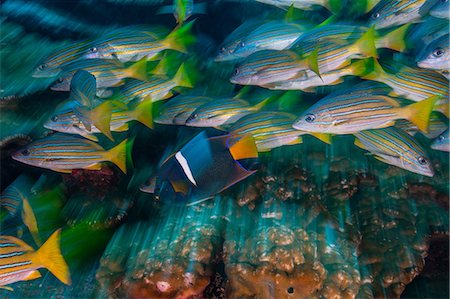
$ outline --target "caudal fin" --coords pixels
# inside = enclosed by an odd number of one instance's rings
[[[368,31],[364,33],[361,37],[354,45],[359,53],[363,54],[368,57],[378,58],[377,50],[375,44],[375,28],[372,26]]]
[[[258,157],[258,151],[253,137],[249,135],[239,139],[238,141],[229,147],[229,150],[231,154],[235,160],[249,159],[253,159]]]
[[[438,96],[433,96],[429,98],[413,104],[406,107],[402,109],[404,114],[404,117],[413,123],[423,132],[428,133],[428,126],[431,113],[436,102],[440,97]]]
[[[151,98],[148,98],[138,104],[132,112],[132,118],[138,121],[143,124],[149,128],[153,128],[152,111],[152,102]]]
[[[386,48],[401,52],[405,50],[406,46],[406,34],[412,23],[408,23],[394,30],[382,37],[378,39],[377,38],[376,44],[377,48]]]
[[[129,142],[127,138],[119,144],[113,148],[108,151],[107,152],[107,159],[113,163],[121,169],[121,171],[125,173],[127,172],[126,166],[127,156],[131,155],[132,142]]]
[[[187,72],[186,72],[184,64],[181,64],[181,65],[178,70],[173,79],[173,80],[177,85],[178,86],[184,87],[191,88],[193,87],[189,77],[188,76]]]
[[[49,270],[53,275],[66,285],[70,285],[71,281],[69,269],[61,253],[60,248],[60,241],[61,229],[57,229],[49,238],[38,250],[32,259],[33,262],[38,264]]]
[[[146,81],[148,79],[147,72],[147,58],[145,57],[138,61],[127,68],[127,74],[130,78],[134,78],[142,81]]]
[[[186,47],[194,42],[195,40],[190,31],[192,27],[195,20],[190,22],[189,22],[180,27],[178,27],[169,34],[162,42],[167,48],[178,51],[183,53],[187,53]]]

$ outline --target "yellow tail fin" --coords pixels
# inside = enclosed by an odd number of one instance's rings
[[[127,75],[131,78],[134,78],[142,81],[146,81],[148,79],[147,72],[147,61],[146,56],[135,63],[128,67],[126,71]]]
[[[167,48],[178,51],[183,53],[187,53],[186,46],[194,42],[194,37],[192,36],[190,31],[192,27],[195,20],[190,22],[189,22],[180,27],[175,28],[162,42]]]
[[[22,198],[22,215],[23,223],[26,225],[30,232],[36,244],[36,245],[41,246],[42,242],[40,238],[36,219],[33,211],[30,204],[26,198]]]
[[[113,148],[108,151],[107,152],[107,159],[119,167],[120,170],[125,173],[127,172],[126,165],[127,157],[130,153],[131,148],[132,144],[131,141],[129,144],[128,139],[125,139],[119,144]]]
[[[143,124],[149,128],[153,129],[152,112],[152,103],[153,105],[151,98],[147,99],[146,99],[138,104],[132,112],[132,118],[138,121]]]
[[[32,262],[41,265],[45,268],[49,270],[55,277],[65,284],[70,285],[71,283],[70,273],[67,265],[61,253],[60,248],[60,241],[61,229],[57,229],[49,238],[38,250],[32,258]]]
[[[257,104],[252,107],[253,110],[255,111],[259,111],[261,109],[270,102],[274,99],[278,97],[272,96],[269,97],[263,100]]]
[[[382,37],[376,40],[376,44],[377,48],[386,48],[401,52],[405,51],[406,45],[406,34],[408,30],[412,23],[408,23],[394,30]]]
[[[373,25],[367,32],[363,34],[359,40],[354,44],[355,50],[362,54],[366,55],[367,57],[371,57],[378,58],[377,50],[375,46],[375,29]]]
[[[370,60],[368,60],[368,62],[370,61],[371,67],[368,67],[368,69],[372,69],[368,74],[361,76],[361,78],[366,79],[372,80],[379,81],[379,79],[386,76],[387,74],[379,63],[377,59],[372,59]]]
[[[413,123],[423,132],[428,133],[428,126],[431,113],[436,102],[440,97],[438,96],[433,96],[429,98],[413,104],[406,107],[402,108],[403,116],[407,119]]]
[[[234,159],[237,160],[252,158],[257,158],[258,156],[258,151],[255,142],[254,138],[251,136],[244,136],[231,146],[230,145],[229,150]]]
[[[173,79],[174,82],[179,86],[190,88],[192,88],[193,87],[191,82],[186,72],[184,64],[181,64],[181,65],[178,70]]]
[[[101,104],[89,112],[89,117],[93,124],[106,136],[111,140],[114,140],[111,133],[110,129],[110,125],[112,110],[112,104],[110,101],[106,101]]]
[[[318,50],[316,47],[316,49],[312,51],[308,57],[306,59],[307,64],[310,69],[321,78],[319,66],[318,61]]]

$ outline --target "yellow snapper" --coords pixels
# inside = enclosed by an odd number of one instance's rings
[[[403,107],[402,108],[397,100],[388,96],[381,95],[361,94],[350,95],[345,94],[335,97],[328,97],[320,100],[301,114],[297,120],[293,123],[293,127],[299,130],[311,132],[329,133],[336,134],[344,134],[355,133],[364,130],[388,127],[394,125],[396,119],[407,119],[414,123],[421,131],[427,132],[430,114],[438,96],[433,96],[426,100]]]
[[[373,130],[365,130],[353,135],[357,138],[355,141],[355,145],[371,152],[376,159],[388,164],[394,165],[412,172],[432,177],[435,174],[430,160],[425,151],[415,140],[415,139],[400,129],[393,127],[386,128]]]
[[[61,253],[59,244],[61,229],[56,230],[45,243],[36,251],[30,246],[23,241],[13,236],[0,236],[0,287],[6,288],[12,290],[11,288],[5,286],[14,282],[36,279],[42,276],[37,269],[42,268],[46,268],[62,282],[69,285],[72,284],[68,267]]]
[[[101,169],[101,162],[110,161],[119,167],[126,174],[126,156],[130,146],[126,139],[110,150],[106,150],[96,143],[87,139],[74,136],[69,134],[56,133],[49,136],[31,143],[24,148],[14,153],[12,158],[23,163],[34,166],[53,170],[58,172],[69,173],[74,169],[84,169],[97,170]]]

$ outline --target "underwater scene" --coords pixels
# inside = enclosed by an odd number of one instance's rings
[[[449,132],[450,8],[447,0],[1,0],[0,11],[0,298],[296,298],[449,298]]]

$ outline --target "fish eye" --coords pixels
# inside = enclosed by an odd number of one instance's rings
[[[294,288],[293,287],[289,287],[287,290],[287,291],[289,294],[293,294],[294,292]]]
[[[378,19],[380,17],[380,13],[377,12],[371,15],[373,16],[370,16],[374,19]]]
[[[428,164],[428,160],[426,158],[422,156],[421,155],[418,159],[419,164],[424,165]]]
[[[238,75],[240,71],[239,72],[239,68],[236,68],[235,70],[234,68],[233,75]]]
[[[441,48],[436,48],[433,52],[433,56],[437,57],[441,57],[444,53],[445,51]]]
[[[98,51],[99,50],[95,47],[92,47],[92,49],[91,47],[89,51],[92,53],[94,53]]]
[[[58,80],[58,83],[63,83],[64,81],[64,79],[62,78],[58,78],[57,82]]]
[[[438,138],[438,140],[443,141],[445,139],[444,135],[440,135]]]
[[[305,119],[306,122],[310,123],[314,122],[315,118],[316,118],[314,114],[307,114],[304,119]]]
[[[45,70],[43,69],[47,68],[47,64],[42,64],[38,66],[39,71],[40,70]]]
[[[224,52],[226,52],[226,48],[224,47],[223,47],[219,50],[223,53]]]
[[[198,118],[198,114],[196,113],[192,115],[193,120],[194,119]]]
[[[58,117],[59,116],[55,115],[51,118],[51,121],[55,122],[58,121]]]
[[[243,40],[240,44],[240,47],[245,47],[245,45],[246,45],[244,41]]]
[[[25,149],[21,151],[21,154],[25,156],[29,156],[30,155],[30,151],[27,149]]]

